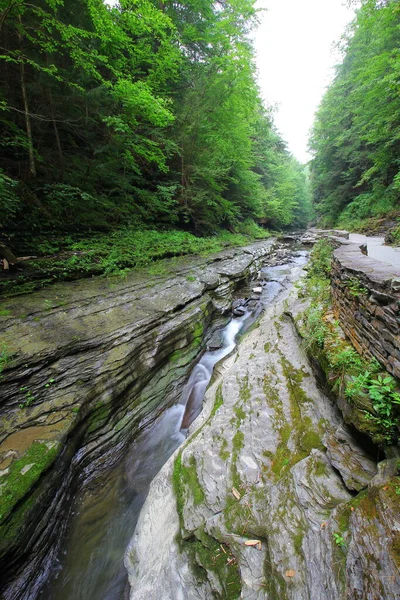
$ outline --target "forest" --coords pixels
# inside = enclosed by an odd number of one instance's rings
[[[290,153],[275,127],[271,110],[263,105],[257,85],[251,35],[259,17],[254,0],[197,0],[166,2],[159,0],[121,0],[113,6],[96,0],[3,0],[0,16],[1,60],[0,235],[3,243],[15,254],[48,255],[61,249],[84,250],[79,268],[88,267],[87,252],[97,252],[109,271],[133,264],[146,247],[164,246],[178,253],[191,246],[196,250],[202,236],[245,234],[254,237],[266,234],[260,226],[274,229],[305,226],[310,215],[310,194],[304,169]],[[121,240],[125,240],[132,256],[122,261]]]
[[[343,62],[338,66],[335,78],[324,97],[317,114],[310,145],[315,156],[311,164],[314,205],[320,224],[330,227],[335,225],[354,230],[359,229],[368,218],[392,214],[397,215],[400,205],[400,3],[396,0],[364,0],[357,12],[355,19],[341,43]]]

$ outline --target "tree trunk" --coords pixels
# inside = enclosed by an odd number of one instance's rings
[[[31,175],[34,177],[36,176],[36,167],[35,162],[33,142],[31,126],[31,122],[29,112],[29,108],[27,94],[26,90],[25,73],[25,66],[23,62],[20,63],[21,85],[22,94],[25,116],[26,130],[27,134],[30,171]]]
[[[19,42],[21,54],[20,71],[20,77],[22,96],[25,116],[25,120],[28,143],[29,162],[30,168],[30,173],[34,178],[36,175],[36,167],[35,162],[33,141],[29,108],[27,92],[26,88],[25,69],[25,65],[23,57],[22,46],[22,37],[23,36],[19,35]],[[21,23],[21,16],[19,16],[20,25]]]

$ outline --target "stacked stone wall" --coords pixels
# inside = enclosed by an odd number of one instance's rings
[[[371,258],[362,254],[359,246],[342,239],[342,244],[334,253],[332,276],[332,293],[334,310],[343,330],[358,351],[365,356],[370,358],[374,357],[393,375],[400,379],[400,269]]]

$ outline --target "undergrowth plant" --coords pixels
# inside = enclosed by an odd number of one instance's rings
[[[349,278],[346,283],[350,294],[352,296],[355,298],[359,298],[359,297],[367,294],[368,290],[360,283],[358,279],[354,278]]]
[[[16,280],[5,280],[1,282],[0,288],[5,297],[32,291],[38,287],[44,287],[59,280],[74,279],[95,275],[112,276],[126,276],[131,270],[146,269],[148,274],[164,274],[164,267],[158,262],[162,259],[195,254],[203,256],[219,252],[227,247],[243,246],[255,239],[268,238],[270,232],[249,221],[245,221],[236,233],[221,230],[208,237],[198,237],[186,231],[173,230],[161,231],[153,229],[140,229],[133,227],[125,227],[111,233],[93,235],[87,239],[66,237],[62,241],[63,250],[54,244],[45,244],[41,246],[44,253],[58,251],[57,255],[40,257],[31,264],[35,272],[36,283],[27,279],[22,275]]]
[[[377,424],[382,430],[384,439],[387,443],[391,443],[396,437],[396,426],[399,420],[397,408],[400,404],[400,394],[398,391],[398,384],[395,378],[389,375],[375,375],[369,371],[365,371],[356,377],[353,377],[346,387],[346,396],[350,402],[358,396],[368,397],[372,404],[374,410],[374,414],[368,414],[367,418]]]
[[[348,340],[344,336],[338,321],[333,318],[330,295],[330,283],[329,276],[333,247],[325,240],[320,240],[315,246],[311,254],[309,269],[303,284],[302,295],[311,299],[311,303],[303,314],[303,334],[307,350],[324,364],[331,386],[339,395],[343,395],[348,402],[356,404],[358,399],[365,399],[365,418],[377,426],[379,433],[374,438],[377,443],[393,443],[398,437],[397,425],[399,421],[400,394],[398,381],[387,373],[376,359],[368,360],[358,353]],[[350,283],[352,295],[364,294],[364,288],[356,280]]]

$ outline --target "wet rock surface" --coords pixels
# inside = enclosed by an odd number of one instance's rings
[[[236,354],[228,358],[219,370],[220,376],[206,393],[204,410],[191,427],[191,435],[155,478],[125,559],[131,586],[130,600],[159,600],[225,598],[319,600],[398,598],[400,586],[399,569],[400,526],[398,500],[400,489],[397,460],[387,461],[377,471],[376,462],[343,424],[342,415],[334,403],[320,391],[296,331],[294,322],[302,307],[294,292],[286,289],[241,343]]]
[[[377,474],[377,464],[359,444],[355,443],[354,436],[346,427],[341,426],[335,431],[324,439],[327,450],[327,454],[332,466],[338,470],[347,488],[351,491],[360,491],[366,488],[371,479]]]
[[[253,326],[234,353],[216,366],[203,412],[190,427],[188,440],[156,476],[125,559],[131,586],[131,599],[173,600],[223,598],[317,600],[399,598],[400,536],[399,507],[400,482],[397,457],[377,464],[377,458],[344,423],[340,410],[352,411],[348,403],[337,405],[320,391],[296,330],[296,319],[304,307],[292,289],[307,255],[267,241],[205,259],[193,258],[170,262],[167,273],[153,279],[139,274],[123,280],[94,280],[63,285],[21,299],[17,307],[7,304],[0,319],[11,356],[2,381],[0,451],[0,483],[2,494],[0,560],[6,600],[34,598],[56,556],[77,493],[92,486],[95,478],[118,465],[126,479],[138,477],[133,465],[123,461],[128,445],[143,454],[142,467],[151,479],[162,465],[150,464],[148,441],[139,442],[146,430],[157,436],[157,419],[167,415],[183,391],[189,374],[205,347],[214,352],[223,346],[222,326],[231,315],[252,314]],[[94,596],[85,581],[77,593],[66,572],[63,594],[43,592],[40,598],[89,598]],[[390,306],[385,299],[396,291],[396,278],[383,290],[375,286],[370,302],[379,308]],[[290,242],[312,245],[322,233],[316,231],[291,236]],[[120,488],[113,488],[112,482],[107,487],[107,506],[120,502]],[[343,232],[330,232],[343,247],[350,246]],[[130,526],[128,518],[120,522],[122,536]],[[139,486],[143,502],[147,489],[139,476]],[[72,549],[80,544],[80,535],[72,539]],[[118,550],[99,546],[99,553]]]
[[[272,252],[275,241],[263,241],[242,249],[230,249],[207,259],[195,258],[165,262],[166,274],[152,279],[142,274],[134,274],[124,279],[97,279],[58,285],[5,304],[0,318],[2,336],[9,358],[2,375],[0,434],[0,477],[2,495],[0,530],[0,562],[4,598],[33,598],[45,577],[63,536],[74,495],[95,476],[116,464],[136,435],[179,397],[190,370],[206,341],[206,332],[214,317],[229,312],[234,289],[256,269],[259,261]]]

